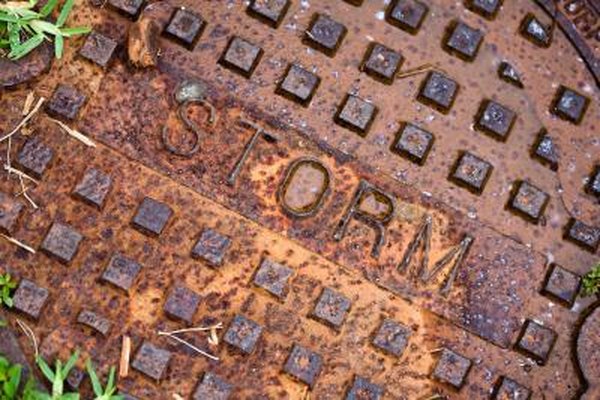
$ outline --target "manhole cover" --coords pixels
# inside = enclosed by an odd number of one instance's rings
[[[94,27],[92,34],[67,41],[63,60],[49,62],[46,47],[33,54],[30,64],[0,61],[3,92],[0,101],[0,150],[5,167],[0,182],[0,268],[18,279],[14,307],[4,314],[25,352],[0,348],[16,361],[34,364],[32,344],[17,326],[17,318],[32,328],[45,359],[65,359],[77,348],[84,354],[77,366],[81,379],[85,358],[91,358],[103,377],[111,365],[132,367],[118,382],[119,391],[137,399],[260,399],[485,399],[600,398],[596,297],[580,295],[581,277],[597,264],[600,239],[600,102],[600,4],[595,0],[551,1],[336,0],[170,1],[78,1],[70,21]],[[24,103],[34,106],[39,98],[47,99],[25,127],[6,137],[23,118]],[[155,32],[159,34],[157,66],[151,49],[139,45]],[[131,357],[121,364],[124,337],[131,340]]]

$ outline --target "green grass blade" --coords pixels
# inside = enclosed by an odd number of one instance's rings
[[[68,37],[84,34],[91,32],[91,28],[89,27],[75,27],[71,28],[64,28],[60,29],[60,32],[63,36]]]
[[[47,22],[48,21],[35,20],[30,23],[30,25],[36,32],[41,33],[48,33],[52,35],[61,35],[60,29],[51,23]]]
[[[8,22],[12,22],[14,23],[18,21],[18,18],[14,16],[12,16],[3,12],[0,12],[0,21]]]
[[[20,26],[17,24],[9,24],[8,29],[9,41],[11,49],[11,51],[18,47],[20,44]]]
[[[72,9],[74,4],[74,0],[66,0],[56,22],[56,26],[58,27],[62,27],[66,21],[66,20]]]
[[[93,367],[90,360],[88,359],[86,363],[86,368],[91,381],[92,387],[95,394],[98,397],[103,395],[103,391],[102,386],[96,373],[96,372]]]
[[[62,35],[59,35],[55,37],[55,43],[54,41],[55,49],[55,56],[57,59],[61,59],[63,54],[64,44],[64,40]]]
[[[43,374],[48,380],[48,381],[53,382],[55,378],[55,374],[54,373],[46,362],[42,357],[38,357],[36,361],[39,367]]]
[[[40,11],[40,13],[43,17],[47,17],[54,9],[57,5],[58,4],[58,0],[48,0],[48,1]]]
[[[15,364],[10,367],[8,371],[9,379],[8,381],[4,383],[4,394],[8,396],[9,399],[16,398],[17,391],[20,383],[22,370],[22,366],[18,364]]]
[[[79,350],[76,350],[71,356],[65,365],[61,372],[62,376],[66,378],[69,373],[74,366],[78,359],[80,354]]]
[[[37,34],[21,44],[12,49],[8,56],[11,60],[17,60],[23,57],[32,51],[40,45],[44,41],[44,36],[40,34]]]
[[[14,14],[19,17],[20,21],[26,21],[34,19],[39,19],[44,18],[43,16],[36,12],[31,10],[23,9],[17,9],[19,10],[15,10]]]
[[[113,365],[110,369],[109,377],[107,383],[107,385],[105,389],[105,393],[109,396],[110,396],[114,393],[116,389],[115,384],[115,379],[116,369]]]

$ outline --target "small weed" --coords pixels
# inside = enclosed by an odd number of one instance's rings
[[[600,264],[596,265],[598,266],[592,268],[583,278],[583,296],[591,296],[600,292]]]
[[[117,389],[115,383],[115,375],[116,369],[113,365],[110,369],[108,381],[104,389],[94,369],[90,360],[88,359],[86,363],[86,368],[91,381],[93,390],[95,395],[95,400],[122,400],[123,396],[118,395],[114,395]]]
[[[11,364],[9,360],[0,356],[0,399],[5,400],[17,399],[17,393],[21,380],[22,366],[18,364]]]
[[[12,295],[14,290],[17,286],[17,283],[14,281],[9,273],[5,273],[0,275],[0,306],[4,304],[8,307],[13,307],[13,300]]]
[[[28,54],[47,40],[53,39],[56,58],[61,58],[64,50],[64,39],[74,36],[89,33],[91,29],[87,27],[78,27],[68,28],[64,25],[73,7],[75,0],[65,0],[55,22],[47,20],[57,7],[59,0],[49,0],[37,12],[35,8],[39,0],[29,0],[27,1],[18,1],[0,2],[0,49],[8,50],[8,57],[13,60],[17,60]]]
[[[54,372],[42,357],[38,356],[36,362],[43,374],[52,384],[52,389],[51,394],[44,393],[34,390],[26,400],[79,400],[81,396],[77,393],[64,393],[64,384],[70,371],[74,366],[79,357],[79,351],[75,351],[71,356],[64,366],[60,360],[56,361],[55,371]]]
[[[64,393],[65,382],[70,372],[79,358],[79,351],[76,351],[64,365],[60,360],[56,360],[55,370],[53,371],[44,359],[38,356],[36,362],[40,370],[52,385],[52,389],[50,394],[40,391],[37,387],[35,380],[31,377],[24,386],[21,396],[18,395],[19,388],[21,381],[23,366],[19,364],[11,364],[9,360],[0,355],[0,400],[14,400],[18,399],[27,400],[80,400],[80,394],[76,393]],[[123,396],[114,394],[117,390],[115,379],[116,369],[113,365],[110,370],[106,387],[103,386],[89,359],[86,363],[86,367],[91,383],[95,395],[94,400],[123,400]]]

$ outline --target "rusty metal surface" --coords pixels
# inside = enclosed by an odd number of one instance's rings
[[[13,163],[41,181],[28,191],[40,208],[17,209],[11,196],[20,189],[13,179],[0,179],[3,213],[12,217],[1,230],[38,250],[35,256],[0,240],[0,268],[32,283],[21,290],[16,310],[28,315],[46,355],[63,355],[77,346],[105,368],[118,362],[123,334],[133,337],[132,373],[118,382],[121,390],[142,399],[205,398],[208,387],[236,398],[335,399],[359,393],[393,399],[425,399],[437,394],[452,399],[519,398],[576,398],[585,391],[594,399],[597,337],[593,299],[578,296],[582,276],[598,259],[600,219],[598,200],[589,183],[600,161],[599,108],[593,56],[598,57],[598,27],[580,13],[597,13],[592,1],[560,2],[556,26],[545,49],[521,31],[526,17],[551,27],[553,14],[546,2],[506,1],[491,20],[473,11],[475,2],[428,1],[427,15],[417,29],[392,21],[392,1],[269,2],[153,2],[139,10],[118,8],[127,2],[111,0],[103,7],[80,1],[73,22],[91,24],[103,38],[72,40],[64,59],[34,83],[2,94],[0,126],[5,133],[17,123],[28,91],[49,99],[47,114],[71,124],[98,144],[90,149],[69,137],[42,112],[31,125],[33,132],[13,136]],[[127,29],[137,17],[156,21],[163,32],[158,68],[141,70],[127,64]],[[156,332],[223,322],[218,345],[208,343],[206,335],[188,335],[195,345],[221,359],[216,362],[203,357]],[[559,149],[557,169],[533,156],[543,128]],[[424,94],[431,73],[405,74],[421,65],[431,65],[456,88],[452,97],[436,83]],[[500,79],[498,69],[505,61],[518,71],[520,84]],[[378,60],[397,56],[396,72]],[[283,16],[260,9],[279,5]]]

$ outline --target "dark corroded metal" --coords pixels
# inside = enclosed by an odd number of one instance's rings
[[[83,362],[89,357],[104,377],[120,360],[124,335],[131,340],[130,372],[116,383],[127,399],[212,398],[251,399],[421,399],[576,398],[581,394],[596,399],[597,298],[581,296],[583,275],[598,261],[600,219],[597,191],[599,101],[595,80],[561,21],[564,16],[597,58],[596,0],[556,1],[558,9],[545,9],[530,1],[425,0],[365,1],[132,1],[78,2],[71,22],[95,27],[94,34],[67,42],[63,61],[28,85],[20,85],[0,96],[0,132],[11,132],[22,118],[29,93],[49,100],[24,128],[0,143],[2,163],[36,177],[21,184],[16,173],[0,175],[0,273],[9,272],[19,281],[14,308],[4,314],[32,365],[35,351],[18,326],[17,317],[29,325],[39,341],[41,354],[50,361],[81,348],[82,357],[67,385],[91,397]],[[159,53],[152,68],[136,69],[134,26],[154,26]],[[58,117],[96,144],[87,148],[48,117]]]
[[[45,43],[39,47],[28,56],[18,61],[13,61],[9,60],[4,57],[0,57],[0,89],[13,88],[34,80],[43,76],[50,68],[53,62],[54,52],[50,43]]]

